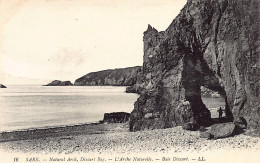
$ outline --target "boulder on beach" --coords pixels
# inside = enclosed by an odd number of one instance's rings
[[[112,113],[105,113],[104,116],[103,123],[124,123],[128,121],[130,116],[130,113],[122,112],[114,112]]]
[[[137,92],[135,87],[131,86],[130,86],[126,88],[126,93],[136,93]]]
[[[200,138],[202,138],[211,139],[212,137],[212,135],[208,132],[201,132],[200,134]]]
[[[0,83],[0,88],[7,88],[5,85],[1,84]]]
[[[72,86],[73,84],[69,81],[65,81],[55,80],[50,83],[46,85],[43,86]]]
[[[183,129],[193,131],[199,130],[200,126],[196,123],[188,122],[189,123],[185,123],[182,127]]]
[[[209,132],[210,132],[210,133],[214,138],[215,139],[228,137],[233,135],[235,131],[236,126],[235,125],[233,122],[229,122],[229,123],[216,124],[212,125]]]

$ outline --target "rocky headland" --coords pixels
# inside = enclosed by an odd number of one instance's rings
[[[225,99],[226,107],[225,105],[226,120],[235,123],[241,119],[245,119],[248,130],[252,130],[258,135],[260,135],[260,112],[259,91],[260,87],[259,80],[260,73],[259,46],[260,12],[259,14],[260,1],[256,0],[247,1],[243,0],[188,0],[186,4],[179,14],[165,31],[158,32],[154,27],[149,25],[143,36],[144,44],[144,52],[142,72],[142,76],[128,92],[134,92],[136,89],[141,95],[135,103],[133,112],[130,117],[130,131],[136,131],[150,129],[158,129],[178,126],[182,126],[188,123],[201,126],[206,126],[212,123],[210,112],[203,103],[201,99],[201,86],[218,93]]]
[[[120,86],[131,86],[135,84],[137,80],[139,72],[140,74],[141,72],[141,66],[135,66],[137,67],[120,68],[116,69],[112,69],[95,72],[92,72],[85,75],[76,80],[74,83],[75,86]]]
[[[43,86],[72,86],[73,84],[69,81],[65,81],[55,80],[50,83],[46,85]]]
[[[0,83],[0,88],[7,88],[5,85],[1,84]]]

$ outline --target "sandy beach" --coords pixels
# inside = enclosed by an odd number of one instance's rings
[[[181,126],[167,129],[160,129],[148,131],[130,132],[128,130],[128,124],[124,123],[123,124],[117,123],[119,124],[104,124],[86,125],[84,130],[77,132],[71,130],[68,132],[75,133],[70,135],[64,130],[63,134],[55,135],[48,135],[48,137],[44,137],[26,140],[20,140],[4,142],[0,143],[1,152],[2,151],[14,153],[41,154],[78,154],[82,153],[95,154],[117,154],[150,153],[175,153],[198,152],[217,151],[222,150],[227,151],[234,150],[260,151],[260,138],[249,136],[245,133],[222,139],[212,140],[207,140],[200,137],[200,131],[191,131],[183,130]]]

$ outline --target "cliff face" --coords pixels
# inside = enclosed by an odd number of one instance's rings
[[[96,85],[100,85],[98,86],[104,85],[123,86],[130,86],[135,84],[137,79],[138,73],[141,73],[141,66],[135,66],[137,67],[132,67],[124,68],[109,70],[105,70],[97,72],[93,72],[85,75],[78,79],[74,82],[74,85],[81,86],[88,85],[86,86]]]
[[[65,81],[55,80],[50,83],[46,85],[43,86],[69,86],[74,85],[69,81]]]
[[[159,128],[164,128],[182,125],[189,122],[205,125],[211,122],[210,113],[201,100],[201,92],[200,87],[203,86],[219,93],[226,99],[226,114],[230,121],[236,121],[240,116],[246,119],[249,128],[257,130],[260,135],[260,128],[259,75],[260,77],[259,69],[260,65],[259,56],[259,44],[260,0],[188,0],[188,2],[166,31],[160,32],[153,28],[149,25],[147,31],[144,32],[143,83],[139,84],[146,91],[142,91],[140,98],[135,102],[135,106],[130,118],[130,131]]]

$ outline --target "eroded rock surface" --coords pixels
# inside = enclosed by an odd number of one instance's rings
[[[210,123],[211,120],[209,111],[203,103],[201,99],[201,91],[200,87],[203,86],[217,92],[226,99],[226,114],[231,122],[238,117],[244,117],[248,124],[248,127],[260,132],[260,125],[259,78],[260,74],[259,68],[260,64],[259,57],[259,28],[260,16],[259,12],[260,0],[188,0],[188,2],[171,24],[165,31],[159,32],[154,28],[149,25],[147,30],[144,33],[144,51],[142,77],[141,82],[137,82],[136,87],[142,89],[140,98],[136,101],[134,110],[131,114],[130,123],[130,131],[159,128],[167,128],[182,125],[188,122],[195,123],[202,125]]]

